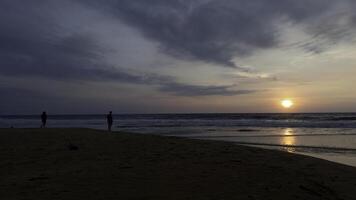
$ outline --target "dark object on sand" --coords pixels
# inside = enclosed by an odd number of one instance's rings
[[[69,150],[74,151],[79,150],[79,147],[75,145],[71,144],[69,144],[68,147]]]

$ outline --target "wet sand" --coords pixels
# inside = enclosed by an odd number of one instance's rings
[[[356,199],[356,168],[309,157],[277,151],[241,146],[226,142],[194,140],[181,138],[123,133],[112,133],[87,129],[0,129],[0,199],[9,200],[32,199],[36,200],[45,199],[74,199],[78,200],[85,199],[153,199],[190,199],[194,200],[205,199],[259,199],[263,200],[310,199]]]

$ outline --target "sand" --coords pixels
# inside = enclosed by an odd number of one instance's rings
[[[42,199],[51,200],[60,199],[71,200],[101,199],[105,200],[146,199],[158,200],[181,199],[203,200],[240,199],[282,200],[293,199],[356,199],[356,168],[309,157],[282,152],[235,145],[230,143],[213,141],[203,141],[179,138],[125,133],[112,133],[87,129],[0,129],[0,200]]]

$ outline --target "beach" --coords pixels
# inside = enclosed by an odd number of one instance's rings
[[[244,113],[214,113],[192,114],[175,114],[119,114],[113,115],[115,122],[112,129],[116,131],[145,134],[150,134],[166,136],[174,136],[194,139],[215,140],[230,142],[258,147],[283,151],[315,157],[356,167],[356,113]],[[47,126],[49,128],[87,128],[99,130],[107,130],[107,123],[104,115],[98,114],[79,115],[75,114],[69,114],[67,115],[49,115]],[[0,128],[7,128],[11,127],[20,128],[36,128],[40,127],[39,115],[0,115]]]
[[[136,199],[295,199],[356,199],[356,168],[319,159],[285,152],[238,145],[222,141],[212,141],[144,134],[136,134],[120,132],[111,132],[88,129],[0,129],[0,199],[12,200],[25,199]]]

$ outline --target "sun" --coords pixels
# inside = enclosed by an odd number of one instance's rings
[[[287,108],[291,108],[294,104],[292,100],[289,99],[285,99],[281,101],[281,103],[282,107]]]

